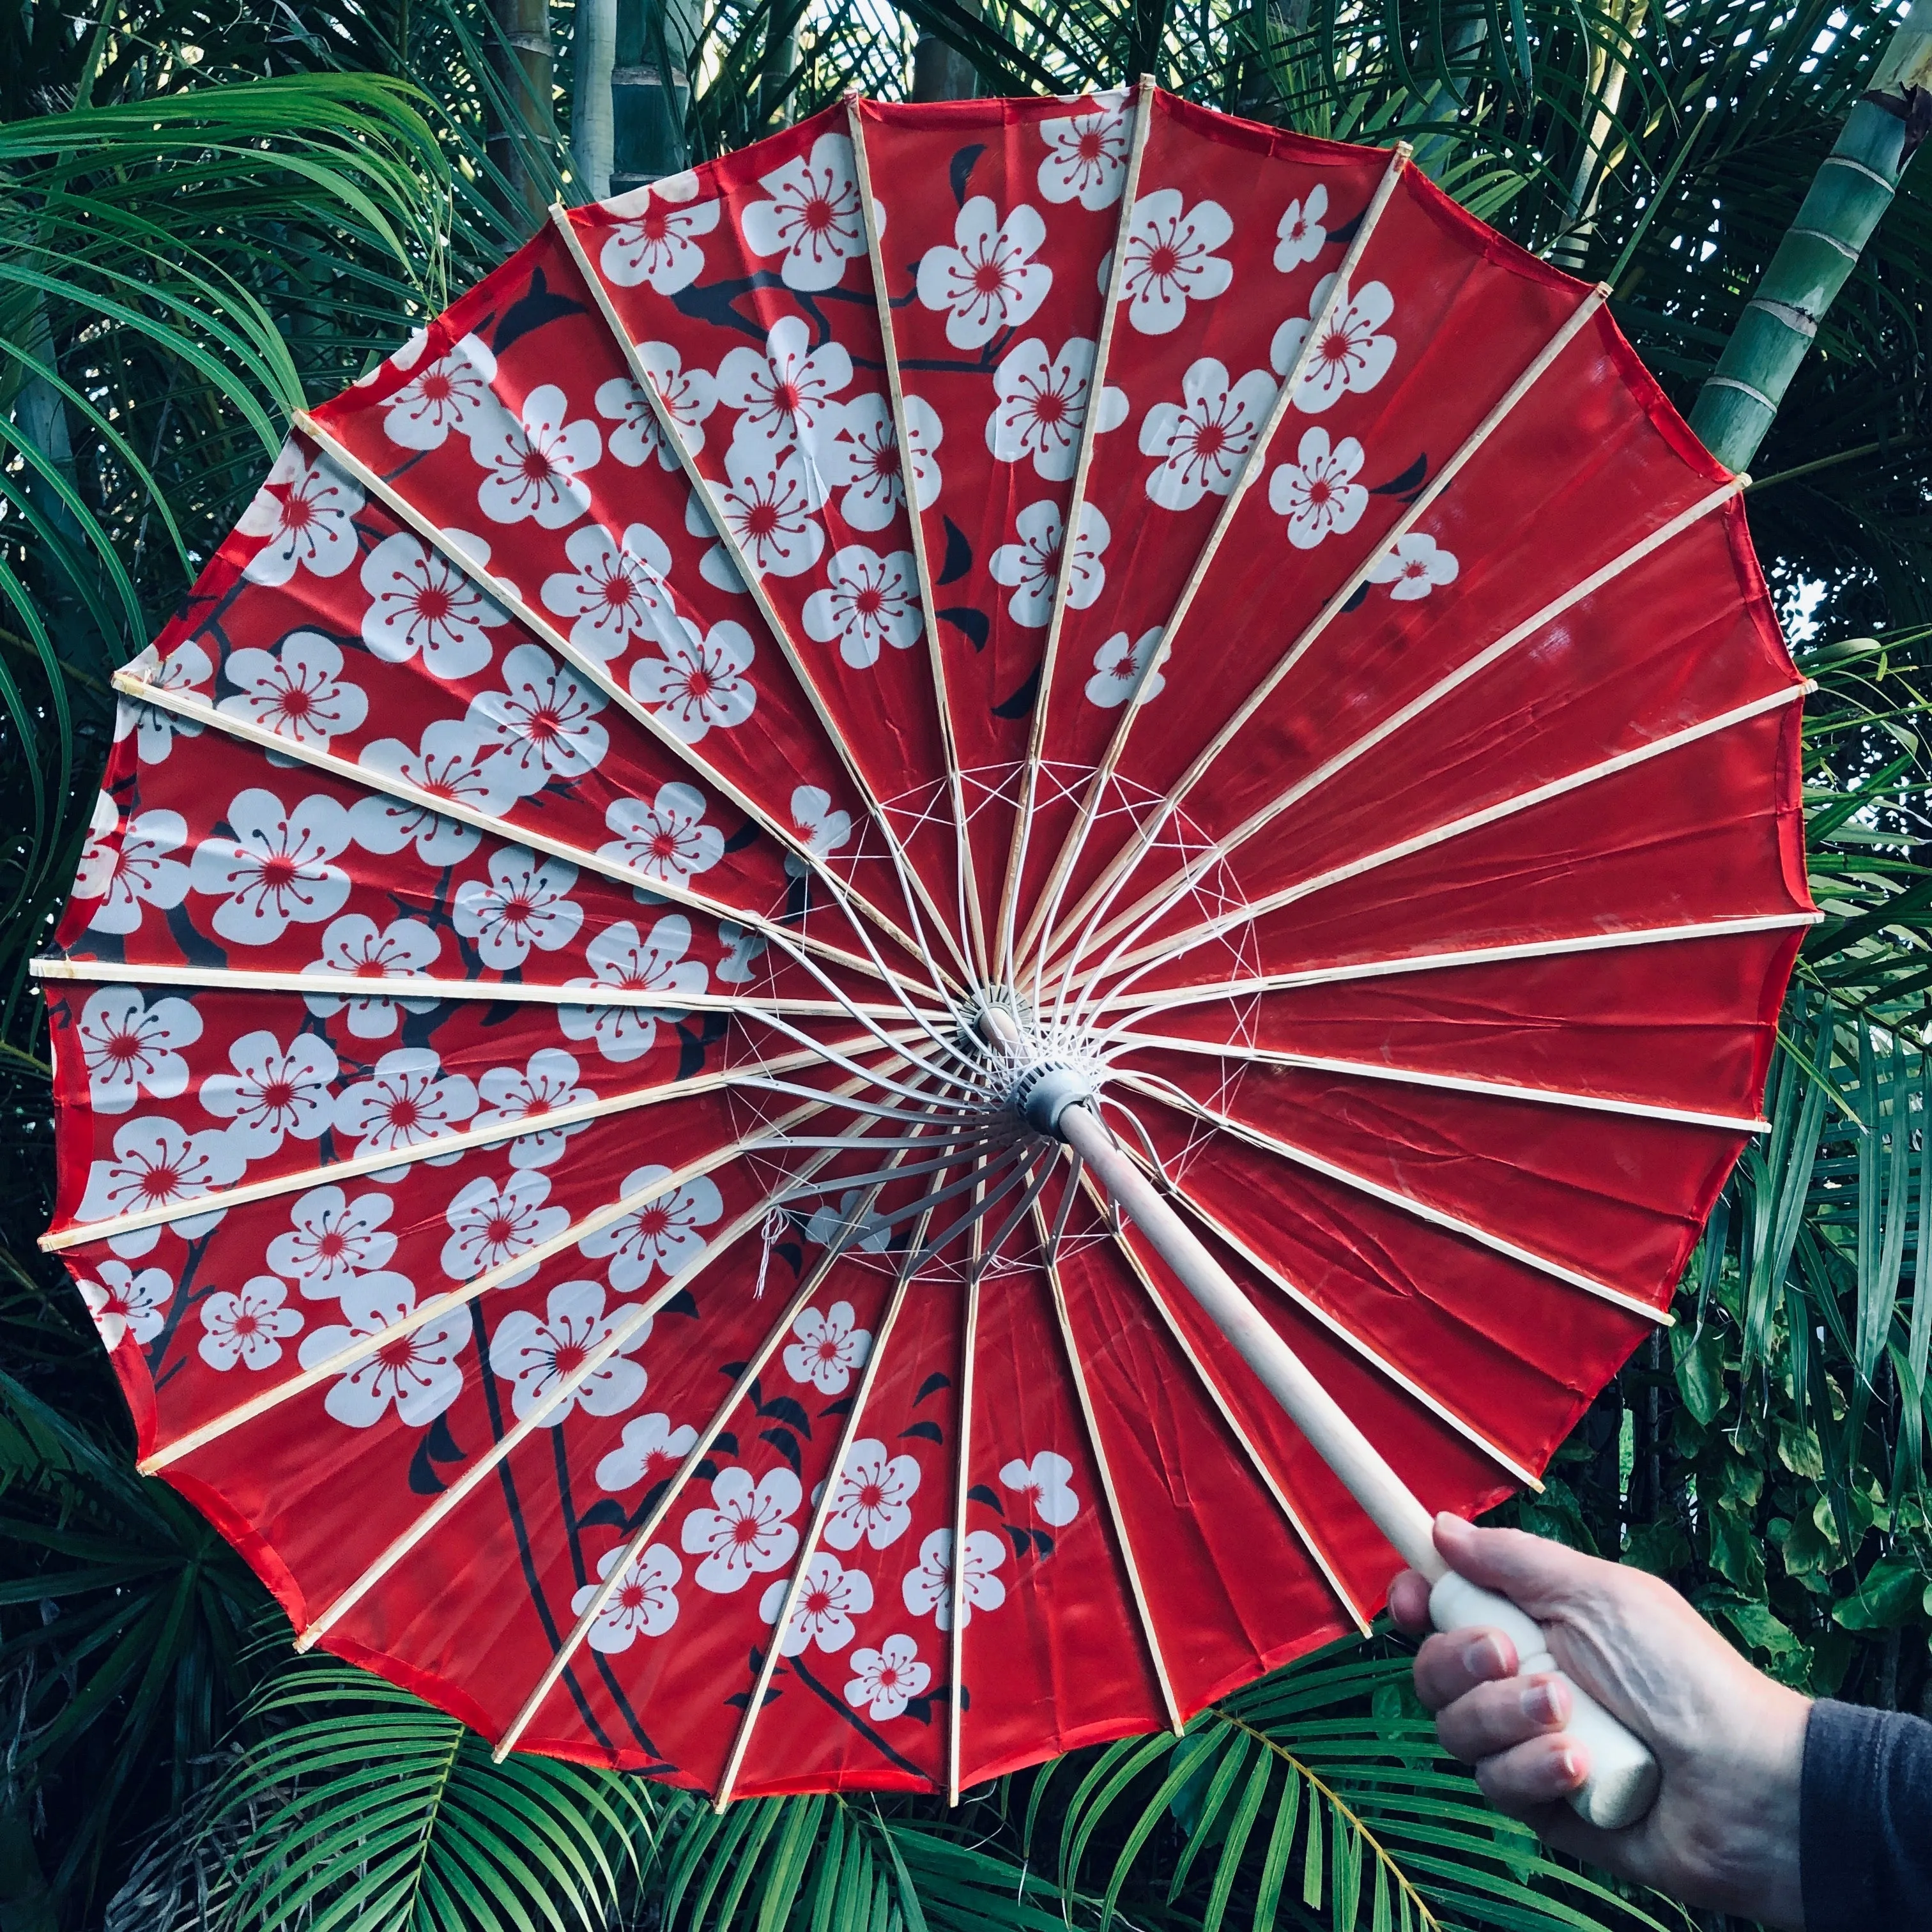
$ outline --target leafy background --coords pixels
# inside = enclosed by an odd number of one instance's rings
[[[34,1246],[52,1198],[52,1121],[42,1015],[26,970],[64,899],[112,723],[109,676],[158,627],[266,469],[290,410],[331,394],[520,239],[548,200],[647,176],[751,139],[859,84],[880,95],[1066,90],[1143,72],[1210,104],[1329,136],[1414,142],[1418,161],[1475,212],[1577,272],[1609,281],[1622,326],[1688,408],[1892,30],[1896,7],[1764,0],[110,0],[76,11],[30,0],[0,16],[0,1932],[68,1928],[745,1927],[771,1932],[948,1932],[976,1928],[1605,1927],[1687,1922],[1545,1859],[1436,1752],[1392,1639],[1323,1653],[1202,1714],[1184,1738],[1132,1739],[974,1792],[956,1813],[922,1800],[808,1798],[741,1804],[723,1817],[657,1786],[532,1759],[498,1766],[452,1721],[324,1658],[290,1664],[284,1630],[239,1560],[166,1488],[134,1474],[123,1410],[76,1294]],[[1909,172],[1758,458],[1750,518],[1802,662],[1819,682],[1805,735],[1814,890],[1829,916],[1805,946],[1766,1105],[1774,1128],[1740,1165],[1681,1288],[1676,1328],[1639,1352],[1593,1408],[1519,1520],[1667,1576],[1766,1669],[1814,1692],[1931,1711],[1932,1520],[1924,1472],[1932,1254],[1918,1234],[1932,1172],[1926,997],[1932,982],[1923,698],[1932,634],[1924,392],[1931,226],[1921,180]]]

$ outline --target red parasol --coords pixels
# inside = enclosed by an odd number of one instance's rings
[[[565,215],[296,434],[173,624],[124,674],[116,744],[46,985],[61,1100],[59,1249],[94,1312],[139,1426],[140,1453],[234,1540],[311,1642],[380,1670],[512,1747],[646,1769],[718,1793],[965,1785],[1088,1742],[1162,1725],[1373,1615],[1400,1549],[1426,1561],[1426,1507],[1478,1510],[1530,1481],[1610,1372],[1655,1323],[1756,1112],[1783,986],[1809,908],[1798,808],[1799,681],[1780,643],[1732,478],[1698,446],[1588,289],[1460,212],[1407,160],[1230,121],[1144,87],[1131,94],[902,108],[855,100],[694,172]]]

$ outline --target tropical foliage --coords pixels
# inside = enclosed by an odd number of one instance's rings
[[[556,52],[554,100],[530,79],[527,10],[463,1],[115,1],[79,16],[31,0],[0,20],[0,883],[7,938],[0,983],[0,1927],[591,1927],[626,1923],[825,1932],[1078,1925],[1610,1926],[1649,1915],[1546,1859],[1436,1753],[1392,1640],[1324,1653],[1202,1714],[1184,1737],[1130,1740],[974,1792],[956,1812],[916,1799],[758,1801],[717,1817],[687,1795],[539,1760],[497,1766],[455,1723],[325,1659],[300,1662],[246,1568],[171,1490],[134,1474],[120,1401],[65,1275],[34,1250],[52,1196],[52,1127],[45,1044],[26,970],[64,893],[112,721],[107,675],[146,641],[255,484],[292,407],[330,393],[520,237],[534,194],[581,193],[566,140],[593,8],[536,9]],[[1915,1708],[1926,1695],[1932,1535],[1924,1476],[1932,1256],[1917,1234],[1932,1169],[1924,1028],[1932,889],[1918,836],[1932,770],[1922,739],[1928,638],[1924,389],[1928,208],[1910,173],[1786,402],[1749,500],[1761,553],[1820,686],[1806,734],[1814,892],[1830,916],[1807,944],[1766,1107],[1774,1126],[1728,1188],[1682,1292],[1678,1328],[1636,1358],[1585,1420],[1524,1521],[1669,1575],[1768,1668],[1808,1688]],[[891,95],[940,65],[989,92],[1064,88],[1144,71],[1214,105],[1348,139],[1405,139],[1452,194],[1530,245],[1611,285],[1622,323],[1688,406],[1890,30],[1891,6],[1761,0],[719,0],[699,14],[620,0],[615,40],[656,59],[683,117],[672,145],[700,156],[860,86]]]

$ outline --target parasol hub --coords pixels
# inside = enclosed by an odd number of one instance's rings
[[[993,1048],[1005,1063],[1007,1106],[1034,1133],[1061,1139],[1060,1119],[1068,1107],[1080,1105],[1098,1108],[1100,1063],[1060,1042],[1052,1049],[1041,1039],[1031,1015],[1008,988],[989,988],[977,994],[961,1018],[980,1041]]]

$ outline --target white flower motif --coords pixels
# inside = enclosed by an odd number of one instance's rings
[[[919,300],[928,310],[947,311],[946,339],[956,348],[970,350],[982,347],[1003,329],[1022,326],[1037,311],[1051,287],[1052,268],[1034,258],[1047,238],[1045,223],[1036,209],[1024,202],[1014,206],[1002,221],[992,199],[981,195],[966,200],[956,218],[953,246],[938,245],[926,251],[920,263],[916,280]]]
[[[319,454],[311,464],[292,440],[284,445],[265,483],[236,523],[238,534],[268,539],[246,566],[243,574],[250,582],[274,586],[288,584],[302,568],[320,578],[334,578],[347,569],[356,558],[359,546],[352,519],[364,506],[363,491]]]
[[[550,1289],[543,1320],[526,1310],[516,1310],[502,1317],[490,1342],[490,1365],[496,1375],[513,1383],[513,1411],[520,1420],[574,1378],[580,1377],[547,1417],[546,1426],[558,1426],[574,1408],[600,1417],[621,1414],[642,1396],[647,1378],[642,1366],[626,1358],[646,1340],[652,1323],[647,1318],[638,1325],[592,1372],[582,1375],[584,1363],[612,1334],[615,1318],[605,1316],[604,1286],[595,1281],[573,1280]]]
[[[1327,232],[1323,224],[1328,211],[1328,200],[1326,184],[1317,183],[1304,198],[1290,201],[1277,226],[1277,242],[1273,262],[1277,270],[1285,273],[1316,259],[1326,244]]]
[[[124,935],[139,929],[145,904],[164,910],[181,905],[190,886],[190,867],[166,856],[184,845],[187,833],[184,818],[172,811],[152,810],[133,816],[123,828],[113,800],[104,792],[98,795],[73,891],[76,899],[100,899],[88,924],[94,930]]]
[[[1096,652],[1094,673],[1084,686],[1088,701],[1102,709],[1115,709],[1139,694],[1140,702],[1146,702],[1159,695],[1165,686],[1165,674],[1156,670],[1141,688],[1141,680],[1158,650],[1163,634],[1163,627],[1156,627],[1130,643],[1126,632],[1114,633]]]
[[[1393,298],[1385,285],[1371,281],[1351,297],[1345,286],[1340,291],[1314,345],[1307,352],[1292,396],[1294,406],[1308,414],[1322,412],[1347,392],[1363,393],[1375,387],[1390,368],[1397,347],[1394,338],[1377,332],[1393,316]],[[1291,319],[1277,329],[1270,346],[1271,364],[1283,378],[1303,353],[1312,319],[1320,315],[1336,278],[1330,274],[1318,283],[1310,297],[1309,320]]]
[[[1150,335],[1167,335],[1182,326],[1190,302],[1212,299],[1226,291],[1234,277],[1231,264],[1213,252],[1230,240],[1233,221],[1220,203],[1204,199],[1189,209],[1179,189],[1165,188],[1142,196],[1135,202],[1124,269],[1120,298],[1129,304],[1129,319],[1137,332]],[[1108,286],[1111,263],[1103,259],[1100,282],[1103,292]]]
[[[750,633],[736,622],[722,620],[705,632],[688,619],[680,619],[679,624],[659,639],[663,657],[638,658],[631,666],[628,682],[632,694],[641,703],[659,706],[655,715],[680,742],[694,746],[713,726],[729,730],[748,719],[756,704],[756,689],[746,673],[753,661],[756,648]]]
[[[656,1412],[630,1419],[626,1424],[619,1444],[599,1460],[595,1474],[598,1486],[614,1494],[640,1486],[647,1492],[670,1478],[698,1442],[697,1430],[688,1424],[673,1428],[668,1414]]]
[[[808,854],[820,860],[844,848],[850,838],[854,824],[850,812],[833,809],[830,794],[815,785],[795,788],[790,802],[789,813],[794,831]],[[806,875],[810,869],[805,858],[796,853],[787,852],[784,861],[787,872],[795,878]]]
[[[706,541],[709,545],[700,561],[700,574],[706,582],[731,595],[745,595],[748,588],[699,494],[694,490],[686,496],[685,518],[688,533]],[[728,470],[730,452],[727,448]]]
[[[428,974],[440,957],[442,940],[435,929],[419,921],[401,918],[380,929],[364,914],[345,915],[332,922],[322,934],[321,956],[303,967],[304,974],[352,976],[370,981]],[[307,1010],[320,1017],[330,1017],[348,1008],[347,1030],[356,1039],[383,1039],[397,1031],[404,1009],[418,1014],[434,1010],[435,1000],[398,1000],[374,994],[368,995],[305,994]]]
[[[750,983],[757,976],[754,962],[766,951],[769,942],[764,934],[733,922],[721,922],[717,932],[722,953],[715,972],[719,982],[735,986]]]
[[[931,1668],[918,1658],[916,1642],[908,1636],[896,1633],[877,1648],[862,1647],[853,1650],[847,1662],[854,1674],[844,1687],[846,1700],[856,1708],[863,1707],[875,1722],[902,1716],[910,1702],[925,1694],[932,1680]]]
[[[843,546],[832,557],[827,574],[827,587],[813,592],[805,602],[802,614],[806,633],[818,643],[838,642],[842,660],[855,668],[868,668],[877,661],[883,646],[908,649],[924,634],[924,622],[914,560],[910,551],[896,551],[883,556],[861,544]]]
[[[930,1532],[922,1544],[920,1565],[905,1576],[901,1589],[906,1608],[914,1616],[934,1614],[937,1629],[944,1633],[952,1628],[952,1530],[944,1527]],[[965,1538],[960,1621],[962,1628],[976,1610],[991,1612],[1003,1605],[1006,1595],[1004,1582],[995,1573],[1005,1561],[1008,1547],[1004,1538],[988,1531],[975,1530]]]
[[[999,1480],[1006,1488],[1025,1498],[1043,1522],[1058,1528],[1072,1522],[1078,1512],[1081,1502],[1071,1486],[1074,1466],[1065,1457],[1050,1450],[1041,1450],[1028,1460],[1015,1459],[1000,1468]]]
[[[861,1571],[846,1570],[836,1557],[822,1551],[814,1552],[808,1562],[802,1586],[779,1642],[781,1654],[796,1657],[814,1642],[822,1652],[835,1654],[850,1643],[856,1633],[852,1618],[873,1608],[873,1588],[869,1578]],[[782,1578],[769,1586],[760,1601],[760,1616],[767,1624],[776,1624],[783,1609],[790,1583]]]
[[[1438,547],[1432,536],[1414,531],[1402,536],[1370,568],[1368,581],[1390,586],[1391,598],[1409,602],[1427,597],[1434,589],[1456,581],[1460,568],[1456,556]]]
[[[454,680],[473,675],[488,666],[494,649],[486,632],[506,622],[506,615],[453,560],[408,532],[398,532],[386,537],[362,561],[361,584],[372,600],[362,620],[361,635],[371,652],[388,662],[405,662],[420,655],[424,668],[436,677]],[[465,533],[453,532],[479,566],[487,566],[490,552],[487,542]]]
[[[240,688],[238,694],[221,700],[215,708],[220,712],[239,717],[300,744],[326,746],[332,736],[358,729],[367,716],[368,698],[362,686],[341,679],[342,653],[328,638],[313,631],[297,631],[286,637],[272,651],[245,648],[232,652],[224,662],[224,673]]]
[[[740,413],[733,430],[734,440],[753,440],[768,454],[792,448],[800,451],[808,480],[817,481],[822,445],[829,440],[839,411],[834,398],[852,382],[852,368],[846,350],[834,340],[814,349],[806,322],[789,316],[772,325],[764,353],[748,347],[734,348],[719,365],[716,380],[719,401]],[[824,501],[824,490],[815,490],[814,503]]]
[[[608,733],[596,718],[606,706],[604,694],[533,644],[524,644],[508,652],[500,668],[505,689],[482,692],[470,702],[465,722],[485,741],[494,741],[492,777],[500,778],[521,796],[532,796],[554,779],[568,782],[579,778],[601,763],[608,748]]]
[[[466,334],[444,355],[419,371],[382,401],[385,433],[390,441],[410,450],[427,451],[440,448],[452,433],[466,434],[484,407],[498,366],[493,352],[475,334]]]
[[[206,1075],[201,1083],[200,1100],[206,1112],[227,1122],[230,1139],[249,1160],[262,1158],[280,1151],[285,1135],[311,1142],[320,1138],[332,1121],[330,1087],[339,1072],[336,1055],[326,1040],[298,1032],[284,1048],[272,1032],[262,1029],[236,1039],[228,1051],[232,1072],[218,1071]]]
[[[497,405],[471,429],[470,446],[472,458],[485,473],[478,493],[478,506],[491,522],[508,524],[533,518],[541,530],[559,530],[573,523],[590,508],[591,496],[581,474],[598,462],[603,448],[601,433],[590,418],[568,420],[569,399],[556,384],[542,384],[529,392],[518,415]]]
[[[870,393],[855,398],[843,406],[836,427],[818,452],[827,488],[844,491],[838,506],[840,517],[851,529],[870,532],[887,529],[904,500],[904,458],[885,398]],[[907,394],[902,399],[908,426],[915,504],[922,511],[937,500],[942,476],[934,452],[944,437],[942,419],[922,398]]]
[[[350,818],[340,804],[323,794],[311,795],[290,808],[266,788],[248,788],[236,795],[224,814],[232,836],[211,837],[197,844],[189,868],[189,880],[195,892],[221,899],[210,920],[215,935],[235,946],[268,945],[280,939],[290,924],[321,923],[339,912],[351,889],[349,874],[332,862],[350,842]]]
[[[825,1542],[836,1550],[850,1551],[863,1539],[874,1550],[883,1550],[897,1540],[910,1526],[911,1515],[908,1501],[920,1487],[920,1471],[916,1460],[910,1455],[891,1456],[884,1442],[868,1438],[854,1443],[839,1478],[822,1532]]]
[[[755,1482],[747,1470],[735,1466],[722,1471],[712,1483],[712,1508],[694,1509],[683,1520],[680,1540],[686,1552],[704,1556],[693,1579],[701,1588],[720,1594],[735,1593],[754,1574],[778,1570],[788,1562],[798,1545],[799,1530],[789,1520],[803,1500],[799,1480],[788,1467],[773,1468]]]
[[[680,467],[679,454],[662,435],[658,417],[643,388],[628,377],[610,377],[598,388],[592,400],[600,416],[613,425],[607,434],[606,449],[613,459],[627,467],[640,467],[655,454],[662,468],[673,472]],[[716,379],[704,368],[683,369],[680,351],[669,343],[651,342],[639,345],[639,357],[685,448],[694,456],[706,446],[704,422],[717,404]]]
[[[1068,116],[1045,120],[1038,124],[1049,150],[1036,175],[1040,191],[1048,202],[1058,205],[1077,200],[1083,208],[1096,212],[1117,202],[1124,188],[1131,132],[1122,92],[1117,90],[1083,99],[1082,110]]]
[[[574,570],[549,574],[542,586],[541,598],[548,610],[570,620],[569,641],[580,650],[605,663],[624,654],[632,638],[661,636],[670,627],[674,610],[665,580],[671,568],[670,554],[655,530],[638,522],[627,526],[620,538],[599,524],[589,524],[574,531],[566,542],[566,553]]]
[[[1365,460],[1362,446],[1354,437],[1346,437],[1332,446],[1327,430],[1312,426],[1303,433],[1298,449],[1298,464],[1278,466],[1270,476],[1269,500],[1271,509],[1288,519],[1287,532],[1291,544],[1298,549],[1312,549],[1332,533],[1352,531],[1366,508],[1369,493],[1355,480]]]
[[[428,797],[494,817],[503,816],[515,798],[524,775],[522,764],[500,757],[496,740],[484,738],[469,721],[438,718],[424,728],[418,750],[394,738],[376,740],[363,746],[357,761],[374,773],[399,781]],[[477,827],[422,804],[386,792],[372,791],[350,806],[348,820],[355,842],[374,854],[392,854],[413,843],[422,861],[438,868],[454,864],[476,848],[482,836]]]
[[[513,1067],[494,1068],[485,1072],[476,1084],[485,1109],[474,1117],[472,1129],[515,1124],[522,1129],[509,1144],[508,1160],[516,1168],[549,1166],[565,1151],[568,1139],[590,1124],[582,1121],[562,1126],[547,1124],[548,1116],[592,1099],[592,1093],[578,1086],[580,1070],[575,1057],[559,1048],[542,1048],[532,1054],[522,1072]]]
[[[604,213],[620,218],[602,244],[598,264],[608,280],[624,288],[645,284],[658,295],[671,296],[691,286],[704,271],[704,251],[697,238],[715,231],[720,216],[717,199],[699,200],[697,176],[688,170],[645,185],[600,204]]]
[[[747,246],[758,256],[782,255],[778,273],[786,287],[809,292],[830,290],[842,281],[847,260],[866,253],[865,229],[850,140],[843,134],[825,134],[816,138],[808,157],[798,157],[759,180],[770,200],[748,202],[739,215],[740,226]]]
[[[300,1332],[304,1323],[300,1311],[284,1306],[287,1292],[285,1283],[271,1274],[250,1279],[238,1293],[220,1292],[210,1294],[200,1307],[202,1332],[197,1348],[202,1360],[216,1371],[226,1372],[241,1363],[250,1372],[265,1371],[281,1360],[281,1340]]]
[[[629,866],[660,882],[683,881],[716,866],[723,856],[725,842],[722,831],[704,821],[708,803],[703,794],[688,784],[672,780],[661,786],[652,804],[628,797],[614,800],[606,811],[606,827],[618,836],[598,848],[599,855]]]
[[[100,1114],[118,1115],[130,1112],[143,1088],[156,1100],[172,1100],[188,1090],[188,1064],[175,1048],[194,1043],[203,1032],[201,1016],[190,1000],[163,997],[148,1001],[139,988],[124,986],[106,986],[89,996],[74,1028],[87,1074],[89,1103]]]
[[[861,1190],[852,1188],[841,1193],[836,1203],[824,1202],[814,1209],[804,1228],[805,1239],[814,1244],[827,1247],[841,1239],[861,1197]],[[854,1235],[843,1240],[844,1247],[860,1252],[884,1252],[889,1247],[892,1234],[890,1226],[882,1224],[875,1214],[863,1216]]]
[[[384,1270],[394,1254],[398,1238],[383,1227],[394,1210],[392,1197],[380,1192],[364,1192],[350,1200],[340,1186],[325,1185],[301,1195],[291,1210],[291,1228],[269,1240],[265,1258],[276,1275],[293,1279],[305,1298],[320,1299],[342,1294],[358,1276]]]
[[[94,1270],[97,1278],[80,1283],[82,1295],[105,1347],[110,1352],[118,1347],[124,1337],[131,1335],[137,1344],[146,1344],[160,1334],[164,1324],[166,1310],[174,1292],[175,1282],[164,1269],[149,1268],[136,1274],[124,1262],[110,1260],[100,1263]]]
[[[872,1351],[871,1331],[855,1326],[855,1312],[850,1303],[841,1300],[824,1311],[809,1306],[801,1311],[793,1323],[793,1334],[800,1339],[784,1348],[782,1358],[786,1372],[796,1382],[809,1382],[822,1394],[837,1396],[849,1386],[852,1371],[862,1366]]]
[[[474,1082],[460,1073],[444,1074],[437,1053],[425,1046],[392,1049],[380,1058],[369,1078],[346,1087],[335,1102],[334,1124],[345,1137],[358,1143],[359,1153],[392,1152],[454,1133],[477,1112],[478,1096]]]
[[[512,1261],[532,1247],[562,1232],[572,1218],[566,1207],[546,1205],[551,1183],[540,1170],[525,1168],[514,1173],[500,1184],[485,1176],[471,1180],[452,1198],[446,1215],[452,1232],[441,1252],[441,1265],[445,1274],[458,1282],[466,1282]],[[502,1286],[526,1280],[535,1264],[507,1277]]]
[[[666,1004],[659,1009],[605,1005],[569,1006],[559,1009],[559,1025],[567,1038],[595,1041],[602,1058],[621,1064],[641,1058],[655,1045],[658,1020],[670,1022],[683,1017],[677,998],[705,991],[709,975],[703,962],[685,958],[692,940],[689,920],[680,913],[659,918],[645,940],[634,924],[623,921],[605,929],[586,946],[585,956],[595,977],[575,977],[566,982],[572,988],[608,986],[666,994]]]
[[[1146,479],[1147,495],[1156,506],[1176,512],[1193,508],[1209,492],[1223,497],[1230,493],[1274,403],[1279,386],[1269,370],[1252,370],[1232,382],[1224,364],[1211,357],[1194,361],[1183,376],[1181,404],[1160,402],[1149,409],[1139,430],[1139,448],[1143,454],[1160,459],[1160,465]]]
[[[1031,459],[1036,472],[1046,480],[1066,482],[1073,476],[1088,399],[1095,346],[1090,339],[1076,337],[1064,344],[1058,356],[1050,358],[1045,341],[1031,338],[1011,349],[994,370],[995,407],[987,418],[985,440],[994,458],[1010,463]],[[1103,386],[1097,430],[1104,432],[1124,419],[1127,407],[1124,392]]]
[[[204,728],[201,722],[152,704],[124,697],[117,703],[114,736],[117,743],[134,734],[138,760],[143,764],[163,763],[170,754],[175,738],[199,736]],[[213,682],[214,665],[199,644],[189,640],[181,644],[166,657],[142,668],[149,686],[165,692],[198,691]]]
[[[727,484],[718,492],[719,508],[737,545],[756,574],[790,578],[810,569],[824,551],[825,529],[813,512],[824,498],[794,450],[770,452],[760,441],[735,440],[726,453]]]
[[[989,572],[996,581],[1013,590],[1007,608],[1015,622],[1032,628],[1046,626],[1049,619],[1059,568],[1064,524],[1060,506],[1051,500],[1043,500],[1020,511],[1015,520],[1018,542],[997,548],[988,562]],[[1105,584],[1105,569],[1099,558],[1111,540],[1111,529],[1096,505],[1084,500],[1069,575],[1066,601],[1070,608],[1083,610],[1094,603]]]
[[[586,1235],[578,1242],[580,1252],[591,1258],[609,1258],[608,1274],[612,1288],[622,1294],[644,1287],[658,1270],[668,1280],[698,1258],[707,1244],[699,1229],[715,1225],[723,1214],[723,1199],[718,1186],[708,1177],[698,1176],[677,1189],[652,1192],[670,1178],[671,1170],[660,1165],[634,1169],[624,1180],[620,1198],[646,1196],[643,1206],[610,1225]]]
[[[462,1390],[464,1378],[460,1358],[472,1338],[467,1310],[459,1310],[384,1340],[346,1368],[323,1397],[326,1412],[346,1427],[369,1428],[383,1422],[393,1404],[397,1420],[411,1428],[424,1427],[451,1407]],[[298,1359],[304,1369],[316,1369],[406,1320],[416,1310],[414,1286],[400,1274],[378,1272],[356,1277],[341,1287],[341,1310],[346,1324],[310,1330],[301,1346]]]
[[[199,1198],[241,1179],[246,1166],[244,1154],[225,1132],[217,1128],[190,1135],[175,1120],[163,1117],[147,1117],[128,1123],[116,1130],[112,1158],[93,1160],[75,1220],[89,1222]],[[160,1229],[156,1226],[115,1238],[114,1252],[129,1258],[151,1251],[159,1240]],[[224,1210],[172,1224],[188,1239],[214,1226]]]
[[[682,1576],[681,1558],[666,1545],[656,1544],[632,1557],[592,1622],[585,1640],[593,1651],[608,1654],[627,1651],[639,1636],[658,1636],[669,1630],[676,1622],[679,1608],[674,1588]],[[584,1585],[572,1594],[572,1614],[580,1616],[597,1596],[601,1583]],[[620,1544],[606,1552],[598,1563],[598,1579],[608,1579],[623,1556],[626,1546]]]

